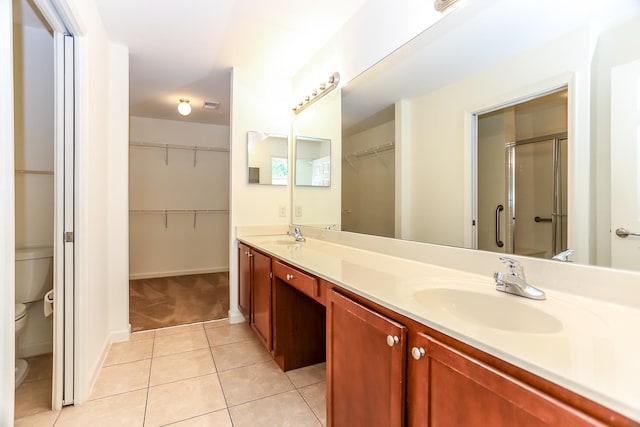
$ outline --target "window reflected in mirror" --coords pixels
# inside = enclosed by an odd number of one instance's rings
[[[250,130],[247,134],[248,174],[248,184],[278,185],[285,186],[288,184],[288,139],[286,135],[272,134]]]
[[[295,166],[295,186],[331,187],[331,140],[327,139],[302,136],[296,136],[295,141],[296,152],[295,157],[296,161]]]

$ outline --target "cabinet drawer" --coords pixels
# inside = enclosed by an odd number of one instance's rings
[[[280,262],[275,259],[273,266],[273,272],[275,276],[301,292],[315,299],[319,297],[318,288],[318,280],[314,277]]]

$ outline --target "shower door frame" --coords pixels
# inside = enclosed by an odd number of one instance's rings
[[[561,132],[505,143],[506,187],[506,217],[510,219],[506,224],[506,253],[515,254],[516,242],[516,166],[515,150],[517,146],[532,144],[548,141],[553,141],[553,193],[551,218],[552,230],[551,257],[566,249],[566,229],[564,240],[562,236],[564,227],[563,218],[567,218],[566,207],[563,202],[562,167],[562,156],[561,141],[568,143],[568,132]],[[558,235],[560,235],[560,247],[558,250]]]

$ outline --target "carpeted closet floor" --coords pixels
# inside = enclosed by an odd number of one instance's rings
[[[133,332],[219,319],[227,317],[229,306],[229,279],[228,272],[134,280],[130,281],[129,303],[130,321]]]

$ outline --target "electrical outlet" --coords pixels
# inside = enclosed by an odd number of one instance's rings
[[[279,217],[286,217],[286,206],[284,205],[280,205],[279,208]]]
[[[302,206],[300,205],[296,205],[295,208],[295,216],[298,217],[302,217]]]

